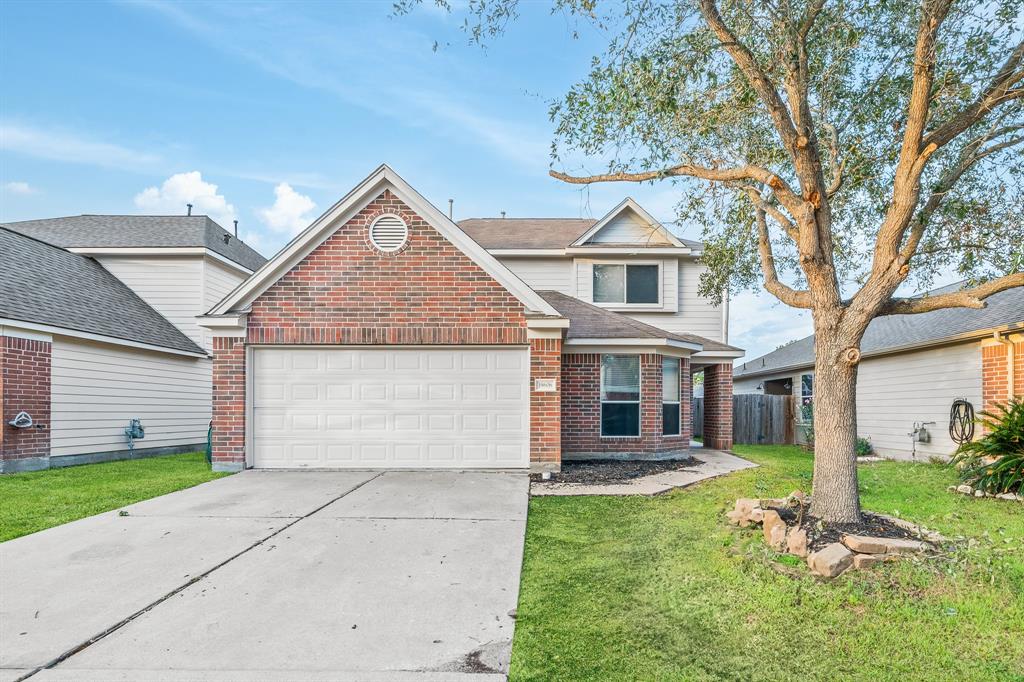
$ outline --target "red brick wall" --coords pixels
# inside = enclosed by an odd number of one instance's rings
[[[248,335],[250,343],[367,344],[527,344],[523,304],[389,191],[384,192],[253,302]],[[387,254],[374,249],[368,238],[368,226],[383,213],[398,213],[409,226],[408,244],[397,253]]]
[[[540,469],[558,469],[561,461],[561,400],[560,396],[561,378],[562,339],[531,339],[531,387],[530,419],[531,423],[531,463]],[[556,390],[552,392],[539,392],[535,390],[536,379],[554,379]]]
[[[727,450],[732,448],[733,431],[732,398],[733,391],[732,380],[732,364],[708,365],[704,370],[704,411],[703,442],[706,447]]]
[[[992,411],[997,403],[1004,403],[1008,400],[1009,386],[1009,348],[1006,344],[992,343],[981,346],[982,360],[982,386],[983,410]],[[1024,341],[1014,341],[1014,395],[1024,395]]]
[[[213,467],[226,469],[239,468],[244,465],[245,426],[245,344],[243,338],[214,337],[213,342]]]
[[[662,436],[662,356],[655,354],[641,354],[641,384],[640,401],[641,421],[639,437],[601,438],[600,372],[601,354],[569,354],[562,357],[562,449],[563,455],[606,454],[656,455],[689,448],[690,432],[690,405],[689,360],[681,360],[682,379],[680,383],[681,423],[680,436]]]
[[[527,345],[526,322],[522,303],[393,194],[386,190],[255,300],[248,316],[247,343],[251,344],[436,345],[473,344]],[[221,461],[241,463],[244,458],[244,355],[240,340],[218,339],[214,352],[214,458]],[[385,213],[398,213],[408,225],[408,244],[396,253],[384,253],[374,248],[367,235],[372,220]],[[552,400],[549,394],[531,399],[531,413],[537,412],[531,457],[539,462],[559,462],[557,415],[542,428],[536,426]],[[557,376],[553,364],[559,355],[542,344],[531,372]]]
[[[3,422],[0,426],[0,460],[5,461],[37,457],[48,458],[50,453],[51,371],[51,342],[41,341],[0,335],[0,410]],[[36,425],[29,428],[16,428],[7,424],[21,411],[27,411]]]

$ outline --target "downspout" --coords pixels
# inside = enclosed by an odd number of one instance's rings
[[[993,336],[996,341],[1007,347],[1007,400],[1012,399],[1015,394],[1014,390],[1015,384],[1015,343],[997,330]]]
[[[729,341],[729,294],[728,289],[724,292],[723,301],[722,334],[722,342],[728,345]]]

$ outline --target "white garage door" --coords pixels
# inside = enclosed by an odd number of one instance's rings
[[[316,349],[260,348],[254,350],[253,405],[253,466],[267,468],[513,468],[529,466],[529,358],[527,349]]]

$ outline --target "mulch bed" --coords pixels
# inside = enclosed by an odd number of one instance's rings
[[[601,484],[626,482],[648,475],[690,468],[704,463],[700,460],[690,456],[684,459],[662,460],[653,461],[647,460],[563,460],[560,473],[551,473],[550,482],[590,484]],[[531,474],[531,481],[543,481],[541,474]]]
[[[859,535],[875,537],[916,540],[924,539],[913,532],[894,523],[889,519],[867,512],[862,512],[863,521],[859,523],[828,523],[810,515],[805,507],[800,525],[807,533],[809,551],[816,551],[834,542],[840,542],[843,535]],[[799,509],[792,507],[770,507],[776,510],[787,524],[791,526],[796,524]]]

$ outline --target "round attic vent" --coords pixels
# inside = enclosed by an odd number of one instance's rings
[[[406,224],[399,216],[392,214],[384,214],[374,220],[369,229],[369,236],[372,243],[379,250],[389,253],[397,251],[405,245],[408,237],[408,229]]]

